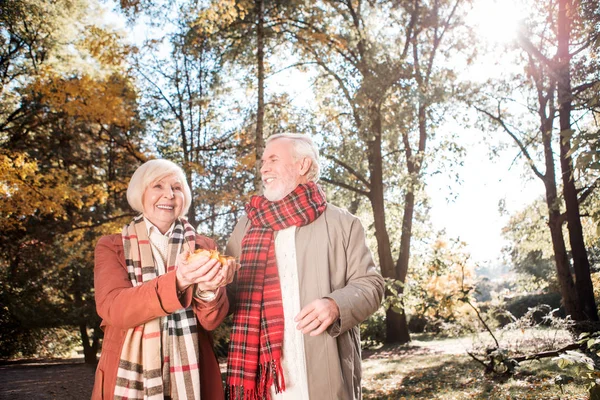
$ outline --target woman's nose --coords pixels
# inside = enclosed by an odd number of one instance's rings
[[[174,197],[174,192],[172,188],[168,187],[166,187],[164,195],[165,197],[170,199]]]

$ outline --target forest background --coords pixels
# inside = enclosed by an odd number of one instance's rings
[[[507,2],[456,0],[321,0],[315,1],[225,0],[122,0],[116,4],[94,0],[0,0],[0,306],[0,357],[5,358],[66,355],[74,346],[82,346],[86,362],[95,363],[102,339],[93,293],[93,250],[99,236],[117,232],[134,216],[124,196],[130,175],[143,162],[153,157],[169,158],[183,167],[194,194],[188,220],[223,247],[248,198],[261,189],[256,166],[268,135],[294,131],[312,136],[319,146],[324,166],[321,181],[329,200],[359,216],[367,229],[369,242],[388,287],[384,306],[362,326],[365,346],[410,342],[411,334],[425,332],[451,336],[499,327],[524,315],[530,307],[548,303],[556,316],[569,316],[581,332],[585,323],[599,321],[595,302],[600,290],[600,219],[599,64],[600,6],[598,1],[546,0]],[[491,166],[498,155],[509,154],[524,183],[544,188],[537,197],[527,195],[518,211],[499,203],[499,212],[508,213],[500,265],[490,265],[469,254],[469,244],[435,225],[430,216],[445,213],[438,189],[447,185],[449,203],[460,189],[467,154],[483,147]],[[476,209],[454,219],[475,229],[482,218]],[[481,164],[466,172],[487,179],[491,167]],[[226,349],[227,327],[216,333],[220,351]],[[484,7],[493,7],[492,17],[482,21]]]

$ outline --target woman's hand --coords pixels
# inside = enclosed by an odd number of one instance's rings
[[[190,262],[189,257],[190,253],[186,250],[178,255],[176,275],[177,287],[178,291],[183,291],[193,284],[197,284],[200,290],[214,290],[221,286],[225,278],[221,272],[221,265],[217,260],[202,256],[200,257],[194,257]]]
[[[235,259],[231,258],[227,260],[227,264],[223,266],[221,272],[223,276],[223,285],[226,285],[232,282],[236,272],[238,271],[241,266]]]

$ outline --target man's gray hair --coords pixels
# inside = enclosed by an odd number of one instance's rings
[[[269,137],[266,141],[265,145],[273,141],[280,139],[287,139],[292,141],[293,145],[294,153],[293,155],[296,160],[306,157],[310,158],[312,161],[311,166],[307,174],[307,179],[313,182],[317,182],[320,177],[320,167],[319,150],[310,136],[304,134],[294,133],[284,133],[282,134],[276,134]]]

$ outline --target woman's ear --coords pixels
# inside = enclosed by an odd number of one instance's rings
[[[299,172],[301,176],[306,176],[309,171],[312,165],[312,159],[308,157],[303,157],[300,164],[300,170]]]

